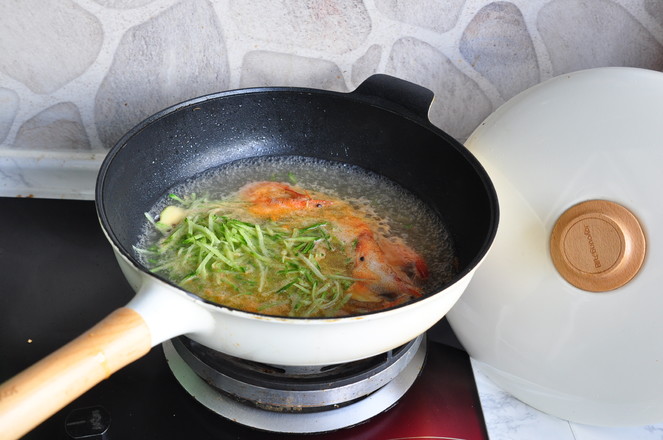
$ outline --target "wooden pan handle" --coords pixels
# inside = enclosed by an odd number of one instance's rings
[[[123,367],[148,353],[151,347],[151,338],[150,331],[140,314],[129,308],[124,307],[115,311],[85,333],[27,369],[0,385],[0,440],[19,438],[89,389]]]

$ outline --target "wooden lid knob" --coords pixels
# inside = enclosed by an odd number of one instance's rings
[[[586,291],[599,292],[614,290],[628,283],[638,272],[643,264],[646,246],[644,233],[636,217],[627,209],[616,203],[604,200],[589,200],[573,206],[563,213],[556,222],[551,235],[550,244],[551,257],[558,272],[571,284]]]

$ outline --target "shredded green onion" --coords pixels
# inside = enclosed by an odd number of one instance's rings
[[[346,258],[338,258],[343,267],[335,266],[330,273],[319,263],[334,250],[343,250],[343,244],[331,234],[328,222],[318,221],[296,229],[276,222],[261,224],[247,222],[232,217],[238,202],[224,201],[209,201],[194,195],[183,198],[171,193],[169,197],[188,213],[177,225],[160,225],[158,220],[146,214],[149,223],[163,234],[154,245],[141,252],[148,254],[152,272],[159,273],[191,291],[211,300],[224,297],[230,301],[249,296],[263,298],[257,310],[263,311],[287,305],[291,316],[333,316],[351,297],[345,292],[355,279],[349,276],[350,270]]]

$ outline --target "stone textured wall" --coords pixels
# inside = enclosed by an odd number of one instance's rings
[[[0,151],[90,152],[103,154],[126,131],[147,116],[167,106],[195,96],[226,89],[270,85],[303,86],[350,92],[369,75],[381,71],[431,88],[437,96],[430,113],[432,122],[462,142],[489,113],[515,94],[550,77],[580,69],[605,66],[631,66],[663,71],[663,0],[262,0],[1,0],[0,5]]]

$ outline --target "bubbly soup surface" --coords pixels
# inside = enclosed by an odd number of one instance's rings
[[[145,265],[153,272],[162,275],[183,288],[213,302],[246,311],[279,316],[331,317],[370,312],[396,306],[440,289],[454,274],[453,248],[446,229],[436,214],[410,193],[387,179],[359,168],[337,163],[299,157],[247,159],[223,166],[175,188],[148,213],[146,231],[137,247]]]

